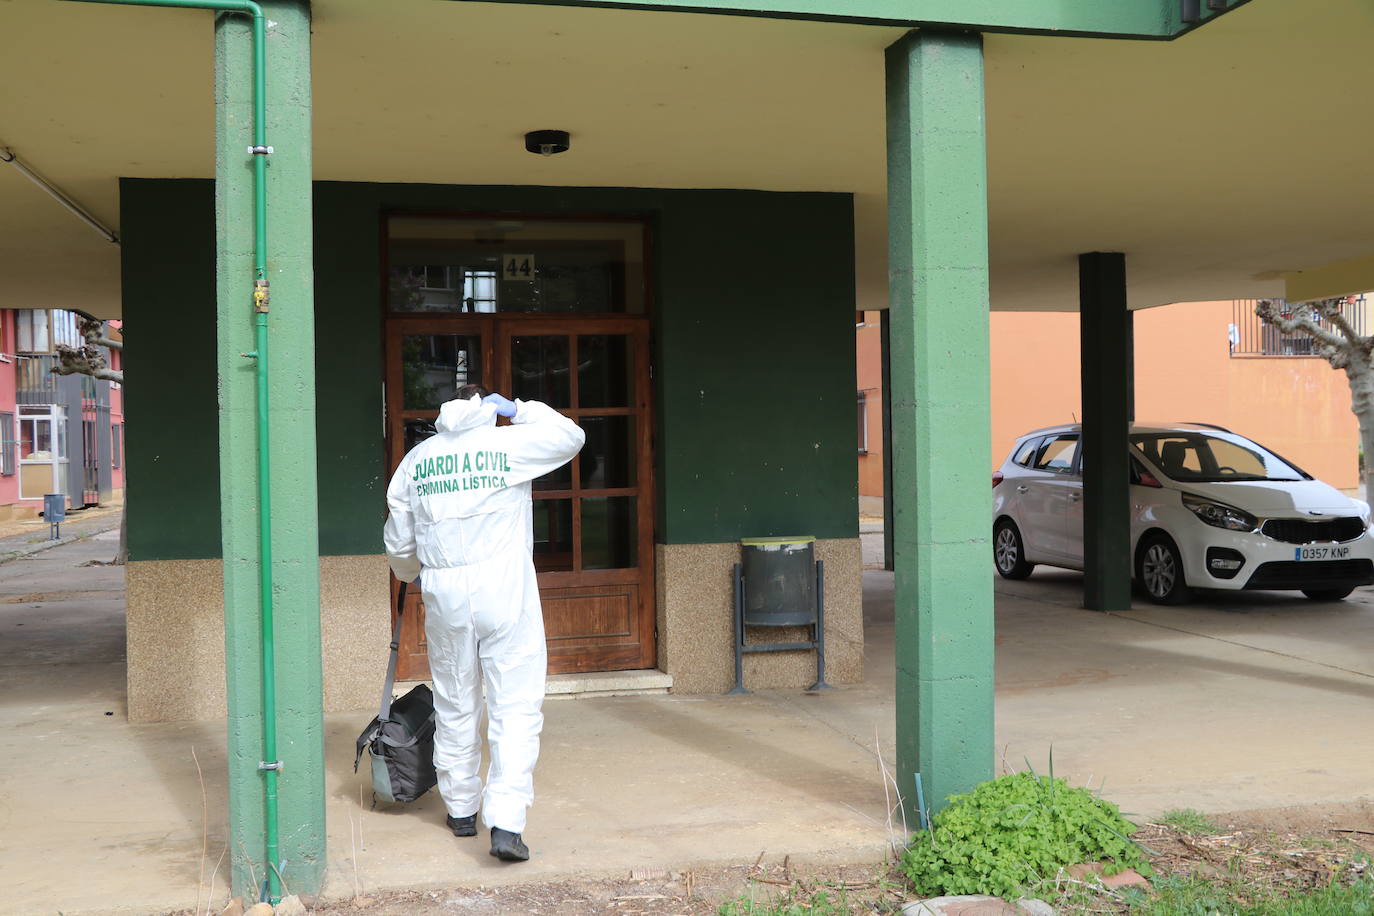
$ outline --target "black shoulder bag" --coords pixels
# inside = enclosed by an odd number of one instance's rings
[[[419,684],[393,703],[392,695],[398,656],[399,638],[407,586],[403,581],[400,586],[397,600],[396,621],[390,645],[390,657],[378,716],[371,721],[356,740],[355,773],[365,748],[370,754],[374,800],[405,802],[415,801],[437,783],[437,776],[433,761],[435,718],[432,692],[426,684]]]

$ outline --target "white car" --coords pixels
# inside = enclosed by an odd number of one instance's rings
[[[1132,427],[1129,434],[1131,461],[1131,535],[1135,580],[1156,604],[1186,603],[1192,588],[1300,590],[1313,600],[1343,600],[1358,586],[1374,584],[1374,538],[1369,535],[1370,505],[1347,497],[1254,442],[1216,426],[1188,424]],[[1079,447],[1081,425],[1066,425],[1039,430],[1020,437],[994,478],[994,556],[997,572],[1009,579],[1026,578],[1037,564],[1076,569],[1083,568],[1083,497]]]

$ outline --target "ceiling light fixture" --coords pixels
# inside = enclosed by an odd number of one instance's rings
[[[525,147],[527,151],[546,157],[567,151],[570,147],[570,133],[562,130],[538,130],[525,133]]]

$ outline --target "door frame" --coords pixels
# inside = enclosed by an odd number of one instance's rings
[[[616,589],[637,588],[636,623],[638,651],[611,656],[604,667],[568,665],[582,645],[550,649],[550,669],[579,670],[633,670],[657,666],[656,521],[657,493],[654,408],[652,378],[654,293],[653,272],[653,238],[648,215],[579,213],[571,214],[410,210],[380,212],[380,289],[384,387],[384,456],[388,479],[405,454],[404,425],[416,411],[404,411],[400,341],[405,334],[457,334],[481,337],[483,378],[495,381],[494,390],[510,383],[509,338],[524,335],[569,336],[575,348],[578,335],[626,334],[632,343],[635,366],[633,403],[627,408],[574,408],[566,412],[574,416],[632,415],[636,417],[636,485],[633,493],[616,490],[580,490],[534,491],[534,498],[568,497],[574,505],[573,544],[580,556],[580,497],[632,495],[636,498],[636,567],[623,569],[538,573],[540,592],[554,599],[574,588],[601,589],[607,594]],[[637,223],[642,233],[644,311],[637,313],[393,312],[388,309],[389,283],[388,221],[391,216],[444,218],[468,220],[517,218],[532,221],[608,223]],[[424,640],[417,614],[407,614],[401,641]],[[391,576],[392,620],[399,583]],[[402,657],[400,669],[414,669],[415,661]],[[407,609],[419,607],[419,595],[407,599]],[[573,372],[569,384],[576,385],[578,373]],[[569,389],[571,404],[577,388]]]

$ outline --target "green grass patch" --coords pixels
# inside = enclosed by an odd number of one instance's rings
[[[988,894],[1014,900],[1022,894],[1039,895],[1044,884],[1064,867],[1079,863],[1103,862],[1109,874],[1129,867],[1148,877],[1153,872],[1138,846],[1129,837],[1137,829],[1123,818],[1116,806],[1051,775],[1042,777],[1032,771],[1005,775],[983,783],[967,794],[952,797],[948,806],[933,818],[932,830],[917,833],[902,857],[902,867],[917,895],[924,897],[964,894]]]
[[[1125,895],[1131,916],[1374,916],[1374,881],[1363,879],[1349,885],[1332,884],[1321,888],[1288,894],[1272,891],[1256,892],[1254,888],[1222,885],[1187,877],[1170,877],[1155,881],[1153,897],[1132,889]]]
[[[764,894],[761,900],[754,892],[724,904],[717,910],[718,916],[848,916],[850,909],[845,894],[822,890],[807,894],[790,888],[781,894]]]
[[[1161,816],[1159,823],[1185,834],[1194,835],[1211,834],[1216,833],[1217,829],[1204,814],[1194,809],[1171,809]]]

